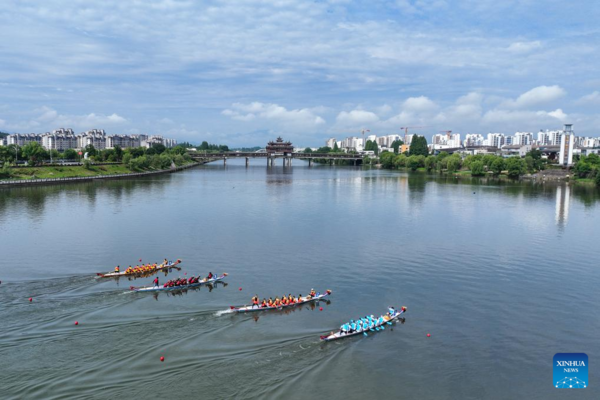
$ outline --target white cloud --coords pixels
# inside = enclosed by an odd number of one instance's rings
[[[370,124],[379,121],[379,117],[373,112],[362,110],[353,110],[349,112],[344,111],[340,112],[336,118],[336,123],[343,127],[350,127],[363,128],[365,124]]]
[[[59,127],[70,128],[77,130],[82,130],[111,128],[122,126],[128,123],[127,119],[115,113],[108,115],[93,113],[78,115],[61,114],[49,107],[44,106],[29,113],[29,118],[18,120],[13,120],[5,124],[7,128],[18,132],[25,133],[30,131],[40,133],[43,131],[50,131]]]
[[[420,96],[418,97],[411,97],[406,100],[402,105],[402,110],[408,112],[415,113],[419,113],[435,111],[439,106],[431,100],[425,96]]]
[[[313,128],[325,124],[325,120],[321,116],[317,115],[315,110],[320,110],[321,108],[314,109],[306,108],[289,110],[284,107],[277,104],[269,103],[253,102],[248,104],[240,103],[236,103],[232,104],[231,108],[223,110],[221,114],[239,121],[250,121],[257,120],[272,121],[296,128]]]
[[[501,105],[508,108],[524,109],[554,101],[562,97],[566,94],[565,90],[559,86],[554,85],[552,86],[540,86],[530,90],[522,94],[515,100],[508,100]]]
[[[532,41],[530,42],[515,42],[510,45],[507,49],[509,52],[516,53],[527,53],[540,48],[542,47],[542,43],[539,41]]]
[[[600,103],[600,92],[596,91],[593,92],[587,95],[581,97],[577,102],[577,104],[596,104]]]
[[[546,111],[527,111],[513,110],[493,109],[486,112],[483,117],[482,122],[490,126],[512,126],[516,129],[546,126],[552,126],[556,125],[557,121],[563,121],[569,116],[560,109],[548,112]]]

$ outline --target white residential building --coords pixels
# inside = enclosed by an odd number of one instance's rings
[[[97,129],[93,129],[80,134],[78,137],[78,148],[82,149],[89,145],[93,145],[96,150],[102,150],[106,148],[106,135],[104,130]]]
[[[512,139],[512,143],[510,144],[523,146],[526,145],[532,145],[533,143],[533,133],[525,132],[516,132],[513,138]]]
[[[560,144],[558,163],[564,166],[571,166],[572,164],[574,143],[574,134],[572,128],[572,124],[565,124],[561,135]]]
[[[45,149],[50,150],[65,151],[63,150],[69,149],[78,148],[78,138],[73,133],[66,130],[56,130],[51,133],[47,133],[42,136],[42,145]],[[65,133],[54,133],[58,131],[59,132],[67,132]]]
[[[36,142],[42,145],[42,135],[38,134],[14,134],[8,136],[7,141],[7,145],[11,145],[23,146],[31,142]]]
[[[537,143],[539,145],[549,145],[551,141],[551,138],[548,132],[546,131],[541,130],[538,132]]]
[[[464,146],[483,146],[484,144],[484,139],[483,135],[479,134],[466,134],[464,142]]]
[[[506,144],[505,135],[502,133],[488,133],[487,138],[484,145],[492,147],[496,147],[499,148],[504,145]]]
[[[140,147],[140,141],[138,137],[131,135],[111,135],[106,137],[106,149],[112,149],[116,146],[123,148]]]
[[[326,146],[332,149],[335,147],[336,139],[334,138],[329,138],[326,142]]]
[[[362,148],[362,140],[361,138],[353,137],[349,137],[345,139],[344,139],[339,147],[345,151],[360,151]]]

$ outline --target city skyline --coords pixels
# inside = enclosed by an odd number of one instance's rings
[[[37,6],[30,2],[8,1],[0,18],[5,33],[0,40],[4,64],[0,67],[0,130],[12,133],[42,132],[64,125],[80,131],[98,128],[122,134],[159,134],[191,142],[228,143],[233,146],[254,145],[282,135],[296,143],[318,146],[324,138],[351,134],[367,127],[373,134],[401,134],[401,126],[431,126],[426,136],[441,130],[479,133],[532,131],[574,123],[580,136],[598,136],[600,85],[594,65],[599,61],[596,21],[600,10],[583,2],[502,2],[461,0],[457,2],[400,0],[395,2],[326,0],[309,3],[286,1],[209,1],[200,5],[189,1],[124,2],[108,1],[96,4],[52,0]]]

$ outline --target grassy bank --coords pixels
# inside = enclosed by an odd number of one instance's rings
[[[91,165],[87,168],[83,166],[67,166],[45,167],[24,167],[11,169],[11,178],[1,178],[0,180],[17,180],[38,179],[59,178],[86,177],[106,175],[127,174],[138,172],[143,172],[158,171],[158,169],[149,168],[132,170],[123,164],[118,164],[114,165],[101,165],[97,166]]]

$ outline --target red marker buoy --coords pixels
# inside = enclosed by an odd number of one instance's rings
[[[78,325],[78,321],[75,321],[74,325],[75,323],[76,327]]]
[[[321,307],[318,309],[321,311],[323,311],[323,308]]]
[[[184,273],[184,275],[187,275],[187,273]]]
[[[139,262],[142,262],[142,259],[139,259]]]
[[[32,298],[30,296],[29,301],[30,302],[32,302]]]
[[[164,356],[161,356],[160,359],[161,362],[164,362]]]
[[[427,337],[431,337],[431,334],[429,333],[428,332]]]
[[[242,287],[241,288],[240,286],[239,291],[242,291]]]

